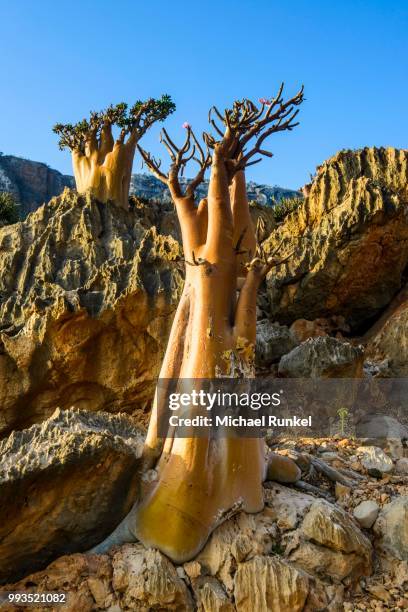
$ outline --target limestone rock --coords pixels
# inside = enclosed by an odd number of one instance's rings
[[[294,483],[301,479],[301,471],[297,464],[291,458],[275,453],[271,453],[268,458],[267,479],[281,483]]]
[[[354,516],[362,528],[370,529],[373,525],[377,518],[379,511],[379,506],[375,501],[371,500],[367,500],[362,502],[355,507],[353,513]]]
[[[267,319],[263,319],[257,322],[256,351],[256,360],[259,366],[268,366],[277,361],[284,355],[292,350],[298,344],[286,326],[282,326],[277,323],[273,323]]]
[[[363,362],[363,352],[361,348],[334,338],[326,336],[322,337],[312,338],[304,342],[287,354],[282,357],[279,364],[279,375],[292,378],[326,378],[333,377],[356,378],[362,376]]]
[[[11,580],[43,567],[60,555],[90,548],[108,535],[129,510],[136,494],[138,459],[142,453],[143,437],[125,415],[94,414],[83,411],[56,411],[50,419],[27,430],[12,433],[9,438],[0,442],[0,581]]]
[[[113,557],[112,563],[113,569],[112,585],[114,592],[120,594],[121,609],[130,610],[150,610],[154,609],[181,610],[193,609],[191,596],[183,580],[179,577],[173,564],[159,551],[151,549],[146,549],[140,544],[124,545]]]
[[[330,576],[339,581],[346,580],[354,582],[358,576],[371,574],[371,557],[372,551],[370,542],[356,526],[347,513],[340,508],[322,500],[318,500],[313,502],[298,529],[294,533],[290,532],[285,535],[286,547],[285,557],[314,576]]]
[[[136,202],[132,211],[125,211],[110,204],[102,205],[87,196],[80,197],[67,189],[62,195],[30,214],[24,222],[0,228],[0,434],[46,419],[57,406],[64,409],[72,406],[93,411],[105,409],[139,414],[143,419],[143,411],[149,407],[174,311],[183,285],[183,269],[180,244],[172,237],[161,233],[161,211],[153,204],[145,205]]]
[[[272,610],[278,612],[285,612],[289,610],[299,612],[304,610],[310,587],[310,578],[302,571],[277,558],[256,556],[252,559],[239,565],[235,578],[234,595],[237,611],[242,612],[268,612]]]
[[[400,496],[390,502],[383,507],[374,526],[374,530],[379,539],[378,545],[393,556],[402,561],[408,561],[408,496]]]
[[[383,363],[385,359],[387,363],[386,376],[398,378],[408,377],[408,285],[397,297],[390,306],[373,329],[369,331],[366,353],[370,360],[376,363]],[[378,375],[381,376],[381,370]]]
[[[233,612],[237,609],[228,597],[219,581],[215,578],[211,576],[205,576],[193,581],[192,585],[197,602],[197,612]]]
[[[364,446],[358,447],[357,451],[360,456],[361,464],[368,470],[376,470],[385,474],[392,472],[394,468],[393,460],[380,448],[375,446]]]
[[[380,313],[404,284],[404,275],[408,262],[408,150],[389,148],[366,148],[358,151],[341,151],[320,166],[304,205],[287,217],[263,246],[267,253],[272,253],[282,242],[281,255],[295,252],[288,263],[272,271],[267,280],[271,319],[287,325],[300,318],[312,320],[341,314],[353,328],[357,329]]]
[[[28,576],[17,584],[5,585],[3,589],[41,592],[52,590],[70,592],[68,612],[102,610],[111,612],[161,610],[213,612],[292,610],[311,612],[321,609],[342,610],[340,603],[345,585],[356,581],[370,569],[371,545],[345,513],[332,505],[278,484],[271,483],[265,491],[266,506],[263,511],[253,515],[240,513],[228,519],[215,530],[204,549],[192,562],[176,568],[161,552],[145,548],[139,543],[114,548],[106,555],[86,555],[78,554],[62,557],[40,572]],[[305,557],[306,552],[313,552],[314,558]],[[39,608],[33,607],[33,612],[40,612]]]

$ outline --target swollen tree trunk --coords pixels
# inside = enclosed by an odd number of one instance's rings
[[[77,150],[72,150],[72,157],[75,180],[78,193],[84,193],[89,191],[101,202],[113,201],[117,205],[125,209],[129,207],[129,192],[132,168],[136,144],[136,138],[131,136],[125,143],[122,138],[114,142],[110,125],[102,129],[99,142],[91,138],[87,142],[84,153]]]
[[[161,380],[176,379],[182,384],[192,380],[254,376],[254,354],[256,335],[256,296],[260,283],[271,268],[288,260],[274,261],[273,255],[267,258],[256,241],[250,217],[243,168],[258,161],[252,159],[255,154],[272,157],[263,147],[264,140],[274,132],[293,129],[298,105],[303,101],[303,88],[286,103],[282,99],[283,83],[275,99],[262,101],[260,110],[249,100],[236,101],[223,115],[214,106],[208,118],[220,138],[204,134],[207,149],[212,149],[212,158],[206,155],[188,123],[185,144],[178,148],[163,128],[162,140],[173,162],[167,175],[152,156],[139,147],[144,161],[155,176],[169,187],[180,223],[186,264],[186,277],[184,291],[176,314],[160,376]],[[208,435],[188,438],[178,437],[173,427],[168,427],[166,439],[162,440],[157,435],[161,395],[157,390],[145,446],[144,465],[139,499],[129,514],[110,537],[93,551],[102,552],[114,544],[137,539],[146,545],[158,548],[178,563],[191,559],[200,551],[214,528],[234,511],[259,512],[263,507],[262,481],[266,470],[263,439],[242,438],[232,435],[221,437],[208,428]],[[183,195],[178,178],[191,158],[200,164],[200,170]],[[211,169],[208,196],[197,208],[194,202],[194,190],[202,180],[211,159]],[[213,110],[223,125],[223,131],[211,116]],[[192,417],[196,413],[194,405],[190,410]],[[255,146],[247,146],[253,138]]]
[[[255,238],[250,218],[243,171],[236,174],[230,188],[225,162],[215,155],[213,159],[208,198],[196,209],[192,198],[178,197],[176,190],[173,194],[182,230],[185,257],[188,262],[184,291],[175,317],[160,377],[164,379],[210,379],[235,376],[253,376],[256,326],[256,292],[263,277],[259,270],[252,270],[247,273],[237,302],[238,278],[242,276],[241,255],[236,251],[255,251]],[[176,562],[183,562],[194,557],[204,545],[213,529],[234,511],[259,512],[263,507],[262,483],[265,469],[264,440],[234,437],[212,438],[210,431],[207,437],[187,438],[176,437],[172,429],[164,441],[157,438],[157,393],[146,442],[145,469],[154,466],[155,470],[142,486],[139,500],[129,515],[108,540],[94,550],[99,551],[133,537],[150,546],[158,548]]]

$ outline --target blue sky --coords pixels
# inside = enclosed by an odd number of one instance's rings
[[[73,122],[82,118],[91,109],[99,109],[111,103],[170,93],[177,104],[177,112],[166,122],[174,138],[183,136],[181,125],[186,120],[197,130],[207,129],[207,111],[213,103],[223,108],[236,98],[249,97],[255,100],[272,95],[281,81],[286,81],[288,93],[293,93],[304,82],[307,99],[300,113],[301,125],[290,133],[276,135],[269,143],[276,156],[252,168],[248,176],[256,181],[296,188],[305,183],[318,164],[341,148],[356,148],[367,145],[408,147],[407,99],[408,95],[408,2],[404,0],[347,0],[332,2],[313,0],[285,2],[270,0],[203,0],[199,2],[118,0],[40,0],[0,0],[0,151],[42,161],[66,173],[71,173],[70,154],[58,150],[56,136],[50,131],[54,122]],[[158,140],[158,127],[144,138],[144,146],[157,154],[162,153]],[[140,162],[137,158],[133,170],[140,171]]]

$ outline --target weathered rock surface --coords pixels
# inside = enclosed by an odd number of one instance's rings
[[[67,611],[115,610],[198,610],[202,612],[244,612],[277,610],[314,611],[320,609],[341,610],[341,600],[344,590],[371,569],[371,545],[345,513],[329,504],[278,485],[273,485],[266,493],[266,506],[263,512],[254,515],[238,514],[225,522],[215,531],[204,549],[195,560],[175,568],[160,552],[146,549],[139,543],[124,546],[101,556],[77,554],[60,558],[43,571],[29,576],[18,583],[3,588],[30,590],[37,592],[56,590],[70,592]],[[310,546],[318,562],[306,558]]]
[[[357,378],[362,376],[363,368],[363,352],[362,348],[328,336],[321,336],[315,338],[311,338],[304,342],[282,357],[279,363],[279,374],[286,377],[297,378],[326,378],[330,377],[339,378]]]
[[[374,526],[374,530],[379,539],[378,545],[393,556],[403,561],[408,561],[408,496],[400,496],[393,500],[388,504],[383,507]]]
[[[288,216],[263,247],[270,253],[283,241],[281,254],[294,252],[289,262],[271,273],[267,281],[271,318],[285,324],[290,324],[297,319],[313,319],[341,314],[354,329],[359,329],[379,314],[403,286],[408,262],[408,151],[389,148],[367,148],[357,151],[341,151],[320,166],[304,205]]]
[[[298,344],[287,327],[274,323],[267,319],[263,319],[257,322],[256,351],[256,359],[259,366],[268,366],[277,361],[284,355],[292,350]]]
[[[56,407],[136,413],[143,418],[143,410],[149,406],[176,304],[183,284],[182,252],[178,242],[170,235],[160,233],[162,224],[170,232],[173,226],[174,213],[138,203],[128,212],[109,204],[103,205],[67,190],[64,194],[38,209],[23,222],[0,229],[0,434],[46,419]]]
[[[51,418],[24,431],[13,432],[9,438],[0,442],[0,582],[10,581],[42,567],[60,555],[90,548],[108,535],[129,510],[137,492],[137,469],[143,446],[143,436],[125,415],[94,414],[84,411],[57,411]]]
[[[382,376],[401,378],[408,377],[408,286],[406,286],[395,299],[375,326],[374,329],[369,331],[366,353],[368,358],[375,363],[387,361],[387,367],[384,374],[380,371],[377,375]]]

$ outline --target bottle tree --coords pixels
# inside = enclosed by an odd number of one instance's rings
[[[159,99],[149,99],[144,102],[139,100],[130,108],[123,102],[99,112],[91,112],[90,117],[75,124],[56,124],[52,130],[60,137],[59,144],[60,149],[71,149],[74,174],[78,193],[84,193],[89,190],[101,202],[112,201],[123,208],[128,209],[129,191],[133,161],[137,144],[146,131],[157,121],[162,121],[176,109],[170,96],[164,95]],[[113,129],[116,125],[119,134],[114,138]]]
[[[254,377],[254,353],[256,334],[256,297],[258,288],[268,271],[287,260],[287,255],[266,257],[257,242],[250,216],[246,190],[245,169],[271,153],[263,148],[264,141],[274,133],[293,129],[297,125],[294,121],[303,98],[303,87],[293,98],[283,101],[283,84],[272,100],[260,100],[260,107],[248,100],[237,101],[222,114],[214,107],[210,112],[209,119],[214,131],[213,135],[204,134],[204,145],[200,144],[189,125],[185,124],[187,132],[184,144],[179,148],[164,129],[161,139],[171,158],[169,173],[163,172],[160,163],[139,147],[143,160],[155,176],[168,186],[176,209],[181,228],[186,267],[185,285],[174,320],[160,375],[160,379],[214,379],[218,377]],[[138,539],[147,546],[157,547],[176,562],[183,562],[194,557],[204,545],[213,529],[233,511],[259,512],[263,507],[262,483],[265,475],[265,452],[263,439],[213,436],[184,438],[176,436],[174,426],[163,439],[157,436],[158,400],[157,391],[145,446],[144,471],[154,468],[142,482],[140,495],[131,511],[113,533],[92,551],[103,552],[113,545]],[[199,163],[199,172],[183,191],[179,178],[191,158]],[[203,178],[207,167],[211,168],[208,196],[196,206],[193,193]]]

